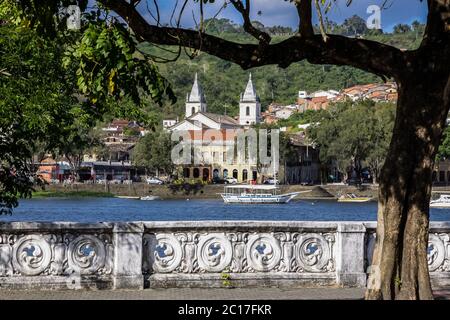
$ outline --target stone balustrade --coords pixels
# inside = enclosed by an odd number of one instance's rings
[[[278,221],[178,221],[171,222],[83,223],[54,222],[50,223],[24,222],[0,223],[0,288],[77,289],[83,288],[114,289],[122,288],[139,289],[145,287],[182,287],[273,286],[365,286],[375,239],[375,222],[312,222]],[[433,286],[440,287],[450,286],[450,222],[432,222],[430,230],[428,260]]]

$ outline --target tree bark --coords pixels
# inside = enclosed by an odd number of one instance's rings
[[[431,193],[431,180],[435,157],[442,135],[450,105],[448,97],[450,82],[448,73],[423,71],[422,67],[411,73],[406,73],[399,82],[399,98],[393,135],[388,154],[380,175],[377,237],[366,295],[366,299],[433,299],[428,270],[427,254],[429,217],[429,205]]]

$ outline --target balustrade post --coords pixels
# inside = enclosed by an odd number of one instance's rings
[[[143,241],[143,237],[144,227],[142,223],[134,223],[115,223],[113,231],[114,257],[114,289],[143,289],[144,283],[144,279],[142,271]]]
[[[347,287],[366,287],[367,276],[364,270],[365,235],[366,229],[363,223],[339,223],[337,229],[336,264],[337,284]]]

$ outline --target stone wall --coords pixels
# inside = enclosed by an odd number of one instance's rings
[[[42,289],[116,289],[121,288],[140,289],[146,287],[183,287],[298,286],[353,286],[362,287],[366,285],[367,273],[375,238],[375,223],[351,222],[237,221],[180,221],[168,222],[94,223],[90,224],[60,222],[46,223],[26,222],[0,223],[0,288],[9,289],[35,288]],[[434,287],[450,287],[450,222],[431,223],[429,254],[429,268]]]

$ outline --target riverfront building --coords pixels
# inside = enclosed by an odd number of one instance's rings
[[[218,179],[235,178],[239,182],[249,182],[254,181],[261,183],[267,178],[274,176],[273,166],[259,166],[256,159],[249,159],[248,155],[243,155],[232,146],[236,145],[238,133],[249,134],[248,128],[261,123],[261,103],[250,73],[245,89],[240,95],[239,104],[239,116],[235,118],[225,115],[209,113],[207,109],[207,103],[199,80],[196,73],[191,91],[186,95],[185,110],[185,119],[168,128],[171,132],[178,131],[185,133],[192,143],[193,149],[192,163],[182,165],[178,168],[181,176],[187,179],[200,179],[207,181]],[[294,137],[292,145],[298,150],[298,161],[281,163],[276,173],[278,178],[282,182],[290,183],[317,182],[319,178],[318,150],[314,150],[303,143],[300,143],[298,138]]]
[[[219,178],[235,178],[240,182],[257,180],[259,175],[256,161],[248,159],[242,161],[237,153],[232,159],[227,159],[227,155],[230,151],[229,146],[236,142],[237,130],[245,130],[261,121],[261,104],[250,74],[245,90],[240,96],[239,107],[239,117],[235,118],[225,115],[209,113],[207,109],[207,103],[200,83],[196,73],[191,91],[186,95],[185,110],[185,119],[167,129],[171,131],[182,131],[189,135],[193,145],[194,151],[197,155],[192,165],[184,165],[179,168],[184,178],[199,179],[208,181]]]

